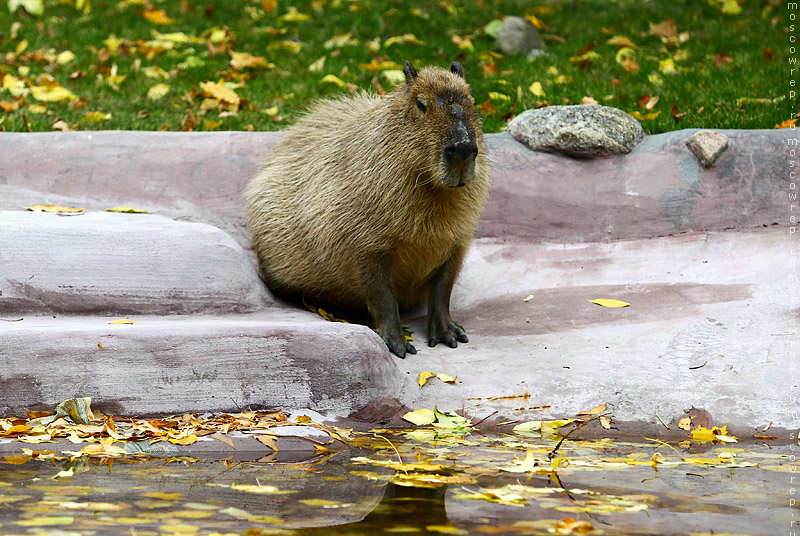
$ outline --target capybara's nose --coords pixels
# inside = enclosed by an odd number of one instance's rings
[[[445,154],[448,158],[455,159],[465,162],[475,158],[479,152],[476,143],[473,141],[469,140],[448,145],[445,149]]]

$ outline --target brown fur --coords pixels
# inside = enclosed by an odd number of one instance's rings
[[[466,81],[453,72],[437,68],[424,68],[410,83],[402,84],[382,98],[363,93],[351,98],[321,101],[292,128],[268,156],[260,172],[251,183],[247,192],[250,228],[262,275],[269,286],[280,294],[295,293],[356,309],[367,308],[362,267],[377,258],[386,259],[390,285],[401,308],[423,303],[428,295],[428,284],[434,272],[459,251],[455,273],[460,267],[460,260],[473,235],[489,187],[488,164],[482,131]],[[453,124],[447,101],[457,101],[474,133],[479,155],[474,159],[474,179],[460,188],[449,187],[444,181],[454,181],[443,161],[445,131]],[[417,107],[417,98],[426,106],[425,114]]]

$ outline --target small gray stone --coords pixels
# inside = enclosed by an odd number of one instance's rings
[[[538,56],[547,48],[538,32],[531,22],[524,18],[513,16],[509,16],[504,19],[503,24],[496,38],[496,49],[507,55],[521,55]]]
[[[728,147],[729,141],[727,136],[718,132],[707,130],[695,132],[687,143],[690,149],[697,157],[704,167],[710,167]]]
[[[628,153],[643,139],[645,134],[639,122],[623,111],[616,108],[599,105],[575,105],[571,106],[553,106],[532,110],[527,110],[509,122],[508,131],[513,137],[534,151],[557,152],[578,157],[594,157]]]

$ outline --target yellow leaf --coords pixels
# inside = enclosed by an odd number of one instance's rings
[[[593,300],[586,300],[591,303],[594,303],[603,307],[618,308],[630,306],[630,303],[614,299],[595,299]]]
[[[74,208],[62,206],[52,205],[34,205],[32,206],[24,207],[27,211],[42,212],[52,212],[56,213],[61,212],[73,213],[82,212],[85,210],[84,207],[78,208]]]
[[[226,87],[223,84],[210,81],[208,82],[201,82],[200,85],[206,95],[210,97],[215,98],[221,101],[236,105],[240,103],[240,97],[233,90]]]
[[[191,434],[187,436],[180,438],[167,438],[170,443],[181,445],[188,445],[200,441],[195,434]]]
[[[320,83],[332,83],[342,88],[346,87],[346,83],[336,76],[332,74],[328,74],[320,80]]]
[[[663,60],[659,61],[659,69],[662,73],[667,74],[674,74],[679,73],[672,58],[668,58]]]
[[[435,421],[435,413],[431,410],[422,408],[407,413],[402,416],[403,419],[414,424],[419,426],[431,424]]]
[[[31,104],[27,106],[27,110],[32,113],[37,114],[41,114],[46,113],[47,109],[46,106],[37,104]]]
[[[457,377],[453,377],[443,373],[439,373],[435,375],[437,376],[436,377],[443,382],[448,383],[455,383],[457,379]]]
[[[75,54],[69,50],[65,50],[57,55],[56,58],[57,63],[61,65],[67,64],[75,59]]]
[[[620,47],[624,47],[635,48],[635,44],[627,37],[618,35],[613,37],[606,42],[609,44],[614,45]]]
[[[116,37],[116,35],[112,33],[103,42],[108,51],[112,55],[118,55],[118,48],[122,43],[122,41]]]
[[[112,115],[111,113],[107,113],[98,111],[94,112],[88,113],[83,117],[82,121],[89,122],[100,122],[105,121],[111,119]]]
[[[39,517],[13,522],[19,526],[30,526],[32,527],[45,526],[70,525],[74,523],[74,517],[62,516],[52,516],[50,517]]]
[[[70,477],[74,475],[74,468],[71,468],[67,470],[62,470],[52,477],[53,479]]]
[[[309,72],[317,73],[321,72],[324,66],[326,60],[326,56],[323,56],[311,63],[308,68]]]
[[[136,322],[129,319],[123,318],[122,319],[118,319],[110,322],[107,323],[109,324],[136,324]]]
[[[278,18],[282,21],[287,22],[302,22],[311,19],[310,15],[299,12],[293,7],[289,7],[287,13]]]
[[[582,411],[577,414],[579,415],[596,415],[605,411],[606,411],[607,407],[607,403],[604,403],[604,404],[596,406],[590,410],[586,411]]]
[[[22,79],[16,77],[9,74],[5,74],[3,78],[3,88],[9,91],[12,96],[22,96],[27,95],[29,91]]]
[[[161,33],[155,30],[151,30],[151,33],[156,40],[166,41],[170,41],[174,43],[188,43],[193,39],[183,32],[179,32]]]
[[[47,102],[56,102],[66,100],[73,100],[77,99],[77,96],[67,89],[58,85],[53,86],[33,86],[30,88],[33,96],[36,100]]]
[[[304,44],[300,42],[294,41],[280,40],[282,41],[277,41],[271,42],[268,46],[269,49],[283,49],[295,54],[299,52],[303,49]]]
[[[534,295],[530,294],[532,295],[528,295],[525,299],[524,297],[523,302],[527,302],[526,303],[530,301],[534,298]]]
[[[429,379],[436,376],[435,374],[429,371],[422,371],[418,376],[418,384],[420,388],[425,385],[428,379]]]
[[[158,83],[149,88],[147,95],[148,99],[153,100],[158,100],[165,96],[170,90],[170,85],[168,84]]]
[[[645,115],[637,111],[633,111],[629,113],[633,117],[638,120],[650,120],[654,119],[660,115],[660,111],[649,113]]]
[[[402,70],[393,70],[386,70],[381,73],[381,77],[385,79],[389,84],[394,85],[402,84],[405,80],[405,76]]]
[[[299,501],[305,505],[312,506],[319,506],[324,508],[327,507],[338,507],[343,504],[335,501],[324,499],[304,499]]]
[[[164,10],[149,9],[141,14],[150,22],[156,24],[168,24],[174,22],[171,18],[167,16]]]
[[[170,78],[170,74],[166,71],[160,67],[156,66],[149,66],[142,69],[142,73],[143,72],[147,78],[156,79],[165,79],[165,80]]]
[[[495,92],[488,92],[488,95],[491,100],[498,101],[508,102],[512,99],[509,96],[501,93]]]
[[[128,206],[118,206],[104,210],[107,212],[124,213],[137,213],[148,214],[151,213],[145,210],[132,207]]]
[[[357,39],[352,38],[352,33],[346,33],[337,35],[323,43],[323,47],[329,50],[335,48],[341,48],[345,46],[349,46],[356,45],[359,43]]]
[[[231,67],[237,70],[243,70],[249,68],[257,68],[261,67],[269,69],[274,68],[274,64],[270,63],[264,56],[254,56],[245,52],[240,52],[228,51],[231,56],[230,63]]]
[[[532,94],[538,97],[544,97],[546,94],[543,89],[542,85],[540,82],[536,81],[537,82],[533,82],[529,88]]]
[[[390,37],[383,43],[383,47],[386,48],[396,44],[411,45],[424,45],[424,42],[420,41],[413,33],[409,33],[399,36]]]
[[[678,424],[678,428],[688,431],[691,429],[691,417],[687,416],[680,419]]]
[[[534,25],[537,29],[542,30],[547,28],[545,24],[538,18],[535,16],[530,14],[525,16],[526,19]]]
[[[215,121],[207,119],[205,119],[203,123],[203,128],[206,132],[207,131],[213,130],[220,127],[223,123],[223,121]]]

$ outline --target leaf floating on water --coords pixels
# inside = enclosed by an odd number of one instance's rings
[[[630,303],[614,299],[604,299],[600,298],[602,299],[587,300],[588,302],[593,303],[599,305],[603,307],[616,308],[629,307]]]

